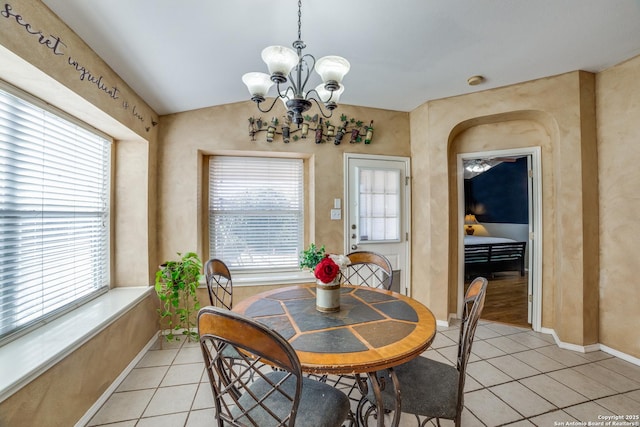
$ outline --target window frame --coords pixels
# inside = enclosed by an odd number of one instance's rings
[[[7,344],[42,326],[43,326],[106,293],[111,289],[111,252],[112,205],[113,201],[112,186],[113,174],[112,159],[114,142],[112,137],[71,115],[32,95],[0,79],[0,89],[45,112],[69,123],[104,140],[106,147],[104,147],[106,164],[101,165],[105,171],[104,192],[106,211],[102,210],[104,230],[101,234],[105,236],[104,247],[104,262],[102,269],[104,273],[101,278],[102,285],[90,292],[38,317],[7,332],[0,336],[0,346]],[[79,183],[83,184],[85,182],[80,180]]]
[[[211,189],[209,187],[210,159],[214,157],[232,157],[298,159],[302,161],[302,172],[303,210],[302,214],[303,226],[302,250],[313,238],[313,225],[315,220],[313,212],[313,188],[312,183],[313,169],[312,154],[304,153],[277,153],[263,152],[231,151],[226,150],[222,152],[203,152],[203,165],[201,203],[203,215],[202,226],[203,248],[207,258],[212,258],[209,224],[209,197]],[[230,267],[233,274],[234,285],[245,286],[279,284],[290,284],[307,283],[313,280],[313,274],[307,271],[300,270],[298,267],[289,269],[263,269],[251,271],[244,271]]]

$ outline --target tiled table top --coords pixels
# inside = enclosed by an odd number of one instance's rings
[[[315,290],[313,286],[296,286],[269,291],[244,301],[233,309],[245,314],[273,328],[289,341],[297,352],[304,370],[317,373],[338,373],[369,372],[396,365],[420,354],[429,346],[435,335],[435,317],[425,306],[412,299],[394,292],[357,286],[345,286],[341,288],[340,311],[330,313],[318,312],[315,307]]]

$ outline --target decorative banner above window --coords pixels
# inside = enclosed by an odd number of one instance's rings
[[[370,144],[373,136],[373,120],[367,125],[363,122],[353,118],[349,118],[345,115],[341,115],[339,124],[335,125],[328,120],[324,120],[316,114],[312,117],[308,115],[303,116],[303,122],[296,128],[292,129],[291,122],[288,117],[281,122],[275,117],[269,122],[264,121],[260,118],[251,117],[248,119],[249,123],[249,134],[252,141],[256,141],[256,134],[262,132],[266,132],[266,142],[273,142],[276,135],[282,135],[282,139],[284,143],[288,143],[292,140],[297,141],[300,139],[314,139],[316,144],[327,142],[333,142],[334,145],[340,145],[343,139],[347,140],[351,143],[361,143]]]

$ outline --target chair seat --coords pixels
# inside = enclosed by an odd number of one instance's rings
[[[303,378],[302,391],[295,424],[298,427],[340,427],[347,416],[350,408],[348,397],[332,386],[307,378]],[[279,393],[274,393],[265,399],[265,405],[280,416],[287,416],[292,402]],[[259,427],[270,427],[275,421],[259,406],[248,412]],[[257,396],[262,396],[273,391],[273,386],[260,377],[248,388]],[[294,395],[296,383],[294,376],[286,380],[281,388],[285,390],[290,396]],[[265,375],[271,382],[277,382],[287,375],[285,372],[275,371]],[[247,407],[255,404],[255,400],[246,393],[239,398],[240,405]],[[232,413],[234,417],[239,415],[240,411],[236,409]]]
[[[223,357],[233,359],[238,359],[242,360],[242,358],[235,347],[228,345],[223,348],[221,353]]]
[[[408,362],[393,368],[401,386],[401,408],[402,412],[435,418],[454,419],[456,415],[456,407],[458,396],[458,370],[453,366],[422,357],[418,357]],[[383,400],[385,408],[393,409],[395,405],[395,389],[387,371],[381,371],[377,376],[384,379],[386,385],[383,391]],[[373,394],[369,393],[369,400],[375,401]]]

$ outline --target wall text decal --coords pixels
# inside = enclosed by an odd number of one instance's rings
[[[63,56],[67,58],[67,63],[77,74],[79,80],[94,85],[96,89],[104,93],[113,100],[119,100],[121,93],[117,86],[106,83],[106,78],[102,75],[97,74],[88,69],[77,60],[65,54],[64,49],[68,47],[61,38],[52,34],[48,35],[42,30],[34,28],[22,15],[15,12],[11,4],[5,3],[0,11],[0,15],[10,21],[13,21],[36,40],[38,44],[50,51],[55,56]],[[136,119],[143,123],[147,121],[135,104],[129,109],[129,101],[123,100],[120,105],[124,110],[128,110]],[[147,132],[152,128],[146,125],[145,129]]]

